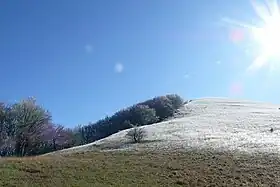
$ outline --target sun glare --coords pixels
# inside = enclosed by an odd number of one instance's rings
[[[260,19],[259,20],[260,25],[255,25],[245,24],[241,22],[228,19],[226,21],[243,28],[247,30],[251,36],[250,42],[250,46],[253,47],[254,51],[257,51],[257,55],[248,69],[258,69],[264,66],[269,66],[271,70],[276,68],[275,67],[280,65],[280,13],[278,4],[276,0],[263,0],[263,3],[257,3],[257,1],[252,1],[253,8]]]
[[[254,42],[258,51],[258,55],[254,61],[248,69],[258,69],[266,65],[270,67],[270,69],[274,69],[278,65],[280,61],[280,14],[278,5],[277,0],[270,0],[265,4],[261,4],[253,3],[253,7],[254,7],[256,12],[261,19],[262,25],[260,26],[252,26],[250,29]]]
[[[265,20],[265,23],[263,27],[257,28],[252,28],[252,32],[254,40],[258,43],[259,43],[261,49],[261,53],[263,53],[263,55],[270,57],[280,57],[280,17],[278,16],[272,15],[269,20]]]

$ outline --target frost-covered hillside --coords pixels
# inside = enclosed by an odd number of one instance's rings
[[[59,153],[68,152],[75,152],[93,150],[96,148],[104,150],[140,149],[167,150],[173,150],[184,149],[192,147],[199,148],[208,148],[234,150],[253,152],[255,151],[276,152],[280,150],[280,111],[278,105],[247,101],[229,99],[225,98],[203,98],[194,100],[184,106],[180,111],[181,117],[164,122],[148,125],[143,127],[148,133],[145,143],[137,144],[129,144],[125,136],[127,130],[114,134],[108,137],[90,144],[85,145],[59,151]],[[273,128],[273,132],[270,132],[271,128]]]

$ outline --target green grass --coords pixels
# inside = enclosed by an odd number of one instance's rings
[[[0,158],[0,186],[12,186],[29,187],[36,186],[45,187],[74,186],[78,187],[119,186],[216,186],[280,186],[280,158],[267,155],[260,155],[254,157],[240,154],[222,153],[207,151],[189,151],[182,153],[166,153],[144,152],[97,152],[79,153],[61,156],[50,156],[19,158]]]

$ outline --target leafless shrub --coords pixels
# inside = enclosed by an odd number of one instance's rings
[[[147,136],[147,132],[142,128],[135,126],[127,132],[126,137],[131,141],[134,143],[138,143],[142,142],[145,137]]]

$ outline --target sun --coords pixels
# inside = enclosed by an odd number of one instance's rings
[[[250,65],[249,69],[258,69],[266,65],[270,66],[270,69],[274,69],[278,65],[280,64],[280,13],[278,4],[276,0],[271,0],[267,2],[266,0],[267,4],[261,4],[253,3],[253,6],[257,14],[261,19],[262,24],[259,26],[252,26],[248,28],[250,32],[256,48],[258,48],[258,55],[251,65]]]
[[[264,55],[268,57],[280,57],[280,18],[279,14],[275,14],[266,18],[262,27],[253,27],[251,30],[254,39],[259,45],[262,55]]]
[[[253,47],[253,51],[257,51],[257,55],[253,61],[248,68],[248,70],[255,69],[259,69],[265,66],[271,67],[269,69],[275,69],[275,67],[280,66],[280,10],[278,5],[277,0],[264,0],[262,4],[252,0],[252,4],[259,19],[259,24],[257,25],[245,24],[241,22],[232,20],[227,18],[226,21],[231,23],[247,30],[250,36],[249,45]]]

